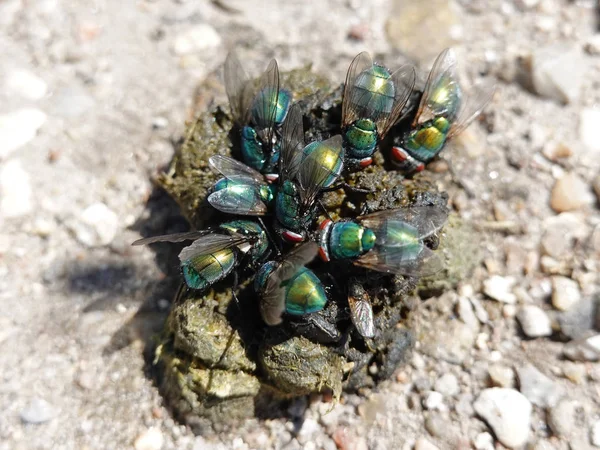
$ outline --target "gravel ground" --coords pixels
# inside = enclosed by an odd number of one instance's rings
[[[351,0],[320,2],[263,2],[168,0],[61,2],[57,0],[0,0],[0,408],[0,448],[160,448],[411,449],[493,448],[574,449],[600,447],[600,211],[600,59],[599,8],[595,1],[524,0],[486,1]],[[284,418],[249,422],[239,429],[216,436],[196,436],[172,419],[148,373],[144,350],[164,320],[173,290],[164,261],[156,261],[150,249],[129,247],[142,228],[169,232],[183,225],[170,201],[153,191],[150,179],[168,162],[194,110],[224,98],[216,73],[229,49],[237,45],[258,67],[275,55],[284,71],[305,63],[341,82],[351,58],[363,49],[379,55],[390,67],[405,54],[425,69],[442,47],[456,46],[466,81],[489,75],[499,80],[496,96],[480,122],[469,128],[431,169],[440,186],[449,192],[454,212],[473,223],[483,257],[481,266],[456,289],[423,303],[418,348],[397,377],[364,396],[346,396],[335,406],[317,396],[292,402]]]

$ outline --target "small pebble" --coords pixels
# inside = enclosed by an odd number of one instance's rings
[[[559,213],[569,211],[576,210],[593,203],[594,198],[587,183],[575,173],[567,173],[556,181],[551,193],[550,204],[553,210]]]
[[[516,296],[511,291],[516,282],[515,277],[503,277],[498,275],[494,275],[484,281],[484,293],[491,298],[498,301],[511,304],[516,303]]]
[[[55,417],[57,413],[56,409],[44,399],[38,397],[31,399],[24,409],[20,413],[20,417],[23,422],[34,424],[38,424],[46,422]]]
[[[473,442],[473,446],[474,446],[476,450],[495,450],[493,436],[487,432],[483,432],[478,434]]]
[[[463,297],[459,297],[457,303],[457,312],[462,321],[471,328],[475,329],[479,329],[479,321],[476,316],[474,312],[472,302],[467,298]]]
[[[173,44],[173,51],[175,54],[180,56],[199,53],[214,49],[221,45],[222,39],[218,33],[211,25],[205,24],[199,24],[177,35]]]
[[[548,411],[547,422],[554,434],[559,437],[568,438],[574,432],[577,425],[578,415],[582,414],[583,410],[581,404],[575,400],[565,399],[552,408]]]
[[[591,298],[584,297],[567,311],[563,312],[557,314],[561,332],[568,337],[572,339],[577,339],[585,337],[589,334],[589,330],[593,329],[595,325],[594,310],[595,312],[595,302],[590,299]]]
[[[545,144],[542,151],[543,155],[551,161],[556,162],[568,158],[574,154],[571,148],[563,143],[556,144],[555,142]]]
[[[163,435],[159,429],[154,427],[151,427],[138,436],[135,440],[134,445],[135,450],[160,450],[163,446],[164,439]]]
[[[15,218],[24,216],[31,212],[33,208],[32,199],[32,191],[30,183],[30,175],[23,169],[20,160],[10,160],[0,170],[0,218]]]
[[[558,384],[538,370],[537,368],[530,364],[525,365],[517,368],[516,370],[519,381],[520,391],[532,404],[542,407],[550,407],[555,405],[564,394],[564,389]]]
[[[576,47],[570,47],[562,45],[555,45],[536,50],[531,57],[532,82],[535,90],[539,95],[565,103],[574,103],[578,101],[581,91],[581,87],[586,76],[586,62],[580,49]]]
[[[111,243],[114,239],[118,230],[118,216],[103,203],[96,203],[91,205],[82,212],[78,221],[70,225],[79,241],[83,244],[89,247],[105,246]]]
[[[588,232],[586,224],[579,215],[567,212],[556,216],[552,216],[544,220],[543,224],[544,232],[541,243],[543,252],[547,255],[557,259],[564,259],[572,256],[572,250],[575,239],[584,239]]]
[[[435,445],[423,437],[419,437],[421,438],[418,438],[414,446],[414,450],[439,450],[439,448]]]
[[[591,428],[590,435],[590,439],[592,444],[596,447],[600,447],[600,420],[596,420],[592,426]]]
[[[572,361],[579,362],[595,362],[600,360],[600,351],[595,348],[589,344],[588,339],[580,339],[567,343],[563,349],[563,353],[565,357]]]
[[[11,153],[31,141],[36,135],[38,130],[46,121],[47,117],[45,113],[38,109],[30,108],[25,108],[4,115],[0,115],[0,160],[4,159]]]
[[[497,364],[489,366],[488,370],[489,376],[492,386],[498,387],[511,388],[514,386],[515,376],[513,370],[509,367],[504,366]]]
[[[302,444],[305,444],[313,439],[316,434],[322,430],[320,426],[317,421],[311,418],[306,418],[302,423],[302,427],[299,432],[297,436],[298,441]]]
[[[442,395],[451,397],[456,395],[460,392],[460,388],[457,379],[455,375],[451,373],[446,373],[436,380],[434,386],[434,390],[442,394]]]
[[[483,418],[493,431],[499,441],[507,447],[516,448],[525,444],[529,436],[532,406],[525,396],[521,395],[517,390],[502,388],[490,388],[482,391],[474,404],[475,411]]]
[[[583,384],[585,383],[587,371],[585,366],[582,364],[566,361],[563,367],[563,373],[565,377],[571,381],[576,384]]]
[[[580,112],[579,129],[579,137],[583,144],[591,151],[596,152],[600,151],[600,139],[598,139],[598,131],[600,128],[600,108],[585,108]]]
[[[40,78],[34,74],[28,71],[19,69],[11,71],[7,76],[6,81],[6,87],[11,91],[29,100],[38,100],[44,97],[47,92],[47,84]]]
[[[423,406],[428,410],[439,411],[443,411],[447,410],[447,406],[443,403],[443,395],[438,392],[432,391],[427,393],[423,401]]]
[[[533,305],[526,305],[521,308],[517,314],[517,319],[525,335],[531,338],[548,336],[552,334],[552,328],[550,319],[542,309]]]
[[[555,308],[562,311],[565,311],[569,309],[575,304],[579,302],[581,297],[578,284],[577,282],[566,277],[560,276],[554,276],[552,279],[553,290],[552,297],[552,303]]]

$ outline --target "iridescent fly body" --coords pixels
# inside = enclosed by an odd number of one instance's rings
[[[353,220],[333,222],[327,218],[320,224],[319,241],[319,254],[324,261],[345,260],[351,261],[354,265],[385,273],[398,274],[410,276],[424,276],[434,274],[442,268],[441,260],[423,243],[423,239],[439,230],[447,220],[447,213],[440,208],[430,206],[385,210],[359,217]],[[352,312],[352,317],[358,330],[366,337],[371,337],[366,330],[372,330],[372,311],[365,304],[366,293],[353,289],[349,296],[349,302]]]
[[[269,253],[268,239],[266,233],[258,223],[247,220],[235,220],[220,224],[216,230],[197,231],[159,236],[138,240],[132,245],[141,245],[159,242],[180,242],[188,240],[193,240],[192,244],[184,248],[179,255],[183,275],[187,286],[192,289],[203,290],[226,277],[236,268],[242,257],[248,257],[252,265],[260,263]]]
[[[275,173],[279,157],[278,131],[288,112],[292,99],[292,95],[288,90],[280,88],[279,72],[277,62],[273,59],[261,77],[255,81],[248,78],[235,52],[230,52],[226,59],[224,67],[225,85],[233,118],[241,130],[241,151],[245,164],[265,174]]]
[[[417,113],[410,129],[402,136],[400,145],[392,148],[392,161],[402,170],[408,173],[417,172],[423,170],[425,165],[440,153],[448,141],[461,132],[476,118],[491,99],[495,87],[490,83],[485,82],[474,86],[470,92],[466,92],[460,85],[458,80],[456,55],[452,49],[445,49],[437,58],[430,73],[424,89]]]
[[[305,267],[317,254],[317,245],[313,242],[308,242],[297,247],[293,250],[280,261],[269,261],[262,266],[255,277],[254,286],[260,297],[260,311],[264,321],[269,325],[276,325],[281,323],[283,313],[298,316],[317,312],[323,309],[327,302],[327,295],[322,283],[312,270]]]
[[[400,117],[403,109],[410,96],[416,77],[414,68],[409,65],[402,66],[396,71],[392,73],[386,68],[373,62],[368,53],[364,52],[356,56],[349,67],[343,92],[342,111],[342,130],[347,168],[352,170],[368,166],[372,163],[372,156],[378,144]]]

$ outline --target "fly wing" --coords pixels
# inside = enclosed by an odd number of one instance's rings
[[[443,267],[443,261],[432,251],[420,242],[415,244],[395,247],[380,246],[376,246],[356,260],[353,264],[373,270],[386,273],[420,277],[432,275],[440,271]]]
[[[369,94],[356,88],[355,84],[358,75],[368,69],[372,68],[373,64],[371,57],[368,52],[362,52],[355,57],[351,63],[347,73],[343,92],[342,109],[342,127],[348,126],[362,116],[361,112],[363,108],[358,105],[365,103],[361,101],[361,97]]]
[[[399,119],[406,104],[410,97],[414,87],[416,79],[416,75],[415,68],[411,65],[403,65],[391,75],[390,79],[393,84],[395,93],[393,106],[390,114],[382,114],[376,120],[378,132],[380,139],[384,138],[390,129]]]
[[[264,216],[267,212],[267,206],[261,198],[258,188],[253,185],[248,185],[249,189],[243,189],[243,194],[240,189],[244,180],[235,180],[238,185],[225,188],[212,193],[208,197],[208,202],[216,209],[222,212],[229,214],[257,216]]]
[[[260,128],[263,139],[263,143],[269,147],[273,145],[273,138],[279,95],[280,82],[277,62],[274,58],[270,62],[266,70],[260,77],[257,83],[249,83],[257,88],[252,93],[252,114]],[[274,100],[272,97],[273,93],[275,96]]]
[[[183,248],[179,255],[179,258],[182,263],[202,255],[210,254],[218,251],[245,244],[251,239],[247,236],[237,236],[218,234],[208,234],[196,240],[189,246]]]
[[[280,162],[279,175],[281,182],[287,179],[294,179],[298,171],[302,155],[304,145],[303,116],[299,105],[296,102],[290,109],[286,118],[282,126],[282,138],[280,150]]]
[[[231,112],[233,119],[239,126],[243,126],[248,123],[250,102],[252,101],[247,92],[249,89],[249,80],[239,60],[235,51],[231,51],[227,56],[224,65],[224,79],[226,91],[229,101]]]
[[[491,100],[495,91],[495,85],[490,79],[476,84],[472,87],[467,95],[464,95],[460,111],[457,118],[453,123],[448,134],[448,139],[459,134],[470,125],[470,123],[478,117],[486,106]]]
[[[131,244],[137,246],[142,245],[146,245],[159,242],[173,242],[173,243],[186,241],[187,240],[195,240],[208,233],[210,231],[204,230],[200,231],[194,231],[164,235],[145,238],[137,240]]]
[[[333,175],[332,171],[325,166],[315,157],[308,156],[304,159],[303,163],[298,172],[298,181],[301,200],[305,208],[307,208],[312,205],[320,191],[328,182],[329,178]],[[339,158],[343,159],[344,155],[341,135],[337,135],[323,142],[323,144],[334,150],[331,157]]]
[[[406,223],[417,229],[417,239],[423,239],[436,232],[446,223],[448,215],[446,211],[442,208],[434,206],[423,206],[419,207],[400,208],[380,211],[367,215],[359,217],[356,220],[364,226],[372,229],[378,237],[386,238],[387,224],[391,221],[397,221]]]
[[[442,115],[446,112],[441,105],[432,101],[433,89],[442,78],[447,78],[448,83],[458,83],[456,71],[456,65],[457,61],[454,49],[448,48],[441,52],[436,59],[427,79],[417,114],[413,123],[413,127],[423,123],[438,115]]]
[[[237,160],[233,159],[233,158],[221,155],[214,155],[209,158],[209,164],[213,169],[221,174],[226,178],[233,180],[248,179],[260,184],[265,184],[264,176],[257,171],[251,168]]]
[[[348,300],[351,312],[351,318],[353,323],[359,332],[363,337],[370,338],[374,337],[375,331],[373,312],[372,306],[368,295],[362,286],[351,283],[349,291]]]
[[[276,325],[282,322],[281,316],[285,310],[285,304],[286,282],[290,279],[304,266],[310,262],[316,257],[318,250],[318,245],[311,241],[297,247],[288,254],[271,273],[267,279],[265,288],[262,294],[260,305],[261,316],[267,325]]]

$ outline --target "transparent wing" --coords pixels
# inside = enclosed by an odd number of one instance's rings
[[[182,242],[188,240],[194,240],[208,233],[208,230],[203,230],[201,231],[194,231],[164,235],[140,239],[132,243],[132,245],[137,246],[142,245],[146,245],[159,242]]]
[[[247,236],[236,236],[217,234],[208,234],[196,240],[189,246],[185,247],[179,254],[179,258],[181,262],[185,262],[202,255],[210,254],[222,250],[247,243],[251,238]]]
[[[360,97],[367,94],[357,89],[355,85],[358,75],[373,66],[372,60],[368,52],[362,52],[354,58],[350,65],[347,73],[343,92],[342,107],[342,126],[345,127],[351,124],[360,117],[360,111],[363,109],[356,106],[361,104]]]
[[[235,180],[236,185],[225,188],[212,193],[208,197],[208,202],[216,209],[228,214],[232,214],[258,216],[264,216],[267,212],[267,206],[261,198],[258,188],[253,185],[242,186],[243,180]]]
[[[363,337],[370,338],[374,337],[375,333],[375,328],[374,324],[373,311],[369,296],[360,285],[356,285],[352,284],[350,288],[348,299],[351,312],[351,318],[353,323],[359,332]]]
[[[418,244],[394,247],[380,246],[377,245],[371,250],[356,260],[353,264],[373,270],[386,273],[397,274],[411,276],[425,276],[432,275],[440,271],[443,267],[443,262],[434,252],[419,242]]]
[[[403,65],[392,74],[390,79],[393,84],[395,92],[393,108],[390,114],[381,114],[376,120],[378,132],[380,139],[384,138],[390,129],[399,119],[406,104],[410,97],[414,87],[416,79],[416,71],[412,65]]]
[[[264,145],[268,147],[269,153],[274,142],[273,139],[277,107],[279,100],[279,72],[277,63],[274,58],[270,62],[265,72],[259,77],[258,81],[249,83],[255,89],[251,89],[246,95],[250,98],[252,116],[255,122],[255,125]]]
[[[257,183],[264,184],[265,180],[262,174],[239,161],[227,156],[219,155],[214,155],[209,158],[209,164],[213,169],[221,174],[226,178],[239,180],[245,178],[249,179]]]
[[[431,119],[436,116],[445,114],[445,109],[441,103],[432,101],[434,88],[443,80],[451,85],[458,83],[456,71],[456,55],[453,49],[447,48],[441,52],[436,59],[427,79],[417,114],[413,123],[413,127],[417,124],[421,124]]]
[[[380,211],[367,215],[356,218],[363,226],[373,229],[377,237],[381,236],[385,239],[387,231],[387,224],[391,221],[405,222],[413,227],[417,230],[417,234],[416,238],[423,239],[439,230],[446,222],[448,215],[445,209],[433,206],[402,208]]]
[[[225,87],[229,102],[233,119],[240,127],[248,123],[250,102],[253,100],[248,96],[249,84],[249,80],[239,60],[235,51],[231,51],[227,56],[224,65],[224,77]]]
[[[459,113],[457,118],[453,123],[450,129],[448,136],[450,138],[460,133],[471,124],[470,123],[480,115],[482,111],[491,100],[495,91],[495,84],[490,79],[476,84],[469,90],[468,94],[464,95]]]
[[[282,322],[281,317],[285,309],[285,296],[286,290],[285,283],[291,278],[304,266],[313,260],[317,254],[318,250],[318,245],[311,241],[297,247],[290,252],[285,257],[267,278],[266,285],[261,298],[260,309],[263,320],[269,325],[276,325]]]
[[[303,117],[301,109],[296,102],[290,109],[286,118],[282,126],[282,138],[280,150],[279,173],[281,182],[287,179],[294,179],[300,166],[304,144]]]
[[[312,205],[321,190],[329,180],[333,174],[331,170],[321,163],[317,158],[306,157],[299,170],[297,180],[298,178],[299,189],[301,200],[305,207]],[[330,157],[340,158],[344,158],[341,135],[337,135],[323,142],[326,145],[335,150]]]

